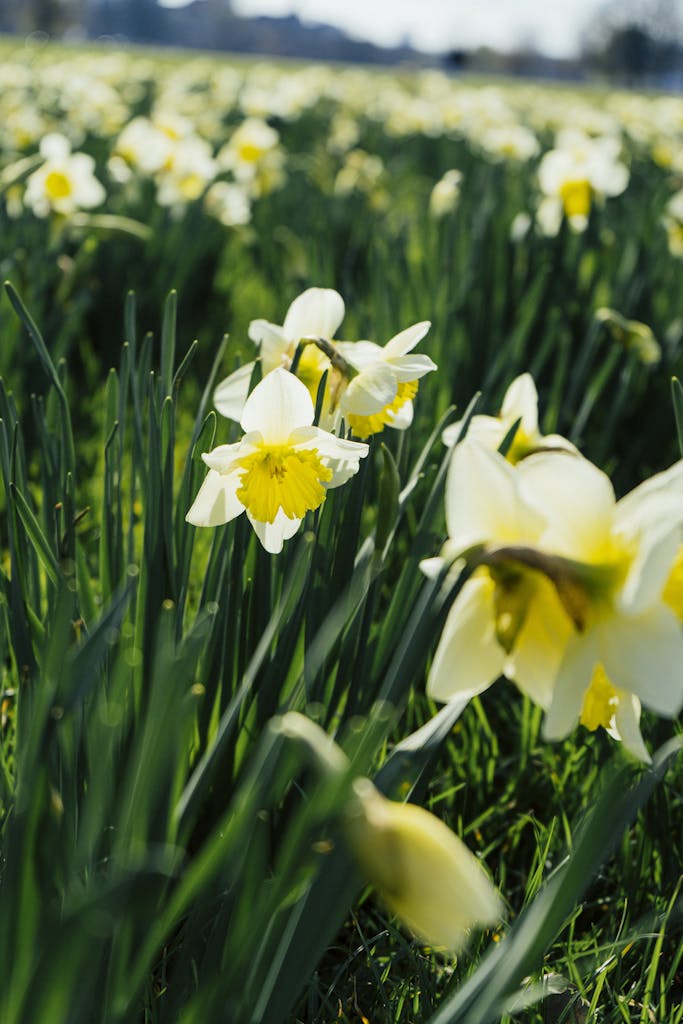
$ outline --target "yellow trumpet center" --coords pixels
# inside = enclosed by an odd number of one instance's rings
[[[619,691],[614,687],[606,673],[602,664],[598,663],[594,670],[589,687],[584,696],[580,719],[581,724],[592,731],[601,726],[605,729],[609,727],[619,703]]]
[[[309,344],[303,347],[297,369],[297,376],[308,389],[314,402],[316,401],[318,389],[322,375],[330,366],[330,359],[314,344]]]
[[[263,147],[251,142],[245,142],[238,146],[238,155],[240,160],[246,163],[256,163],[261,159],[265,151]]]
[[[663,601],[672,609],[679,619],[683,622],[683,543],[679,547],[661,596]]]
[[[67,175],[60,171],[53,170],[46,175],[45,182],[45,189],[47,194],[50,199],[55,200],[66,198],[71,194],[72,190],[71,183]]]
[[[565,213],[568,218],[576,216],[587,217],[590,211],[592,194],[591,184],[586,180],[564,182],[560,189],[560,195],[564,208]]]
[[[307,511],[319,508],[326,496],[325,484],[332,479],[332,470],[323,463],[317,451],[292,449],[285,446],[264,446],[244,457],[239,464],[243,471],[240,487],[235,494],[254,520],[272,524],[281,508],[286,518],[301,519]]]
[[[356,437],[364,438],[382,431],[386,425],[392,425],[395,416],[402,407],[416,395],[418,388],[418,381],[400,382],[397,387],[397,392],[393,400],[376,413],[366,416],[347,414],[348,423]]]

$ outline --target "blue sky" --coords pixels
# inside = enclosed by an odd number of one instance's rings
[[[390,45],[408,39],[413,45],[429,50],[442,50],[450,47],[488,45],[510,50],[521,42],[532,42],[551,55],[566,56],[576,52],[579,34],[590,21],[590,16],[603,5],[602,0],[550,0],[546,4],[533,0],[394,0],[233,0],[234,9],[241,14],[285,14],[293,11],[306,20],[326,21],[381,44]],[[169,6],[180,6],[187,0],[161,0]]]

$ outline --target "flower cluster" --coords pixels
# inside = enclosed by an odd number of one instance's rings
[[[383,348],[372,341],[340,342],[333,340],[345,313],[343,298],[333,289],[310,288],[292,302],[281,326],[259,319],[250,323],[249,336],[258,346],[262,381],[248,394],[256,363],[247,363],[219,384],[214,393],[215,408],[223,415],[239,422],[246,434],[238,444],[223,445],[202,456],[210,470],[186,518],[196,526],[217,526],[229,521],[245,511],[265,549],[276,554],[299,527],[305,515],[322,504],[329,488],[338,486],[358,471],[359,460],[367,455],[368,447],[363,441],[345,439],[334,432],[345,422],[356,437],[364,439],[383,430],[385,426],[404,430],[411,424],[419,378],[437,367],[428,356],[411,353],[430,328],[428,321],[416,324],[394,336]],[[326,378],[322,400],[321,426],[314,426],[315,406],[324,374]]]

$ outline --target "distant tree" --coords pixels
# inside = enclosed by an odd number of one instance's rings
[[[683,69],[683,26],[679,6],[680,0],[608,0],[585,26],[582,35],[582,55],[586,63],[595,70],[622,81],[631,82],[650,76]]]

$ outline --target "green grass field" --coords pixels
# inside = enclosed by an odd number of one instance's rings
[[[683,1020],[681,661],[683,494],[678,478],[683,428],[683,98],[454,80],[436,72],[416,74],[30,46],[4,44],[0,81],[0,269],[6,284],[0,303],[0,647],[0,936],[2,1024],[205,1024],[243,1022],[486,1024],[492,1022],[675,1024]],[[249,363],[230,419],[215,387]],[[612,512],[616,498],[674,466]],[[458,444],[444,444],[443,429],[457,422]]]

